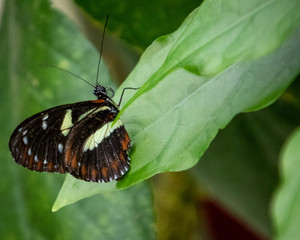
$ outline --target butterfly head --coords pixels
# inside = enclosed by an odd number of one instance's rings
[[[112,98],[114,95],[114,90],[109,87],[106,88],[98,84],[95,87],[94,91],[94,95],[97,96],[98,99],[105,98]],[[108,95],[109,91],[111,96]]]

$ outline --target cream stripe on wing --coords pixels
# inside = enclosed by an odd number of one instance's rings
[[[97,108],[92,108],[94,109],[91,109],[88,111],[82,114],[78,119],[78,121],[80,121],[92,112]]]
[[[72,118],[72,114],[71,116],[72,110],[68,109],[66,112],[66,113],[64,117],[63,122],[60,129],[61,130],[63,135],[66,136],[67,136],[69,132],[71,127],[73,127]]]
[[[94,114],[98,112],[107,110],[111,110],[111,108],[107,106],[102,106],[104,107],[101,107],[96,110],[95,109],[97,108],[94,108],[82,114],[78,119],[79,122],[81,120],[90,114],[92,113]]]
[[[122,126],[123,124],[121,120],[119,119],[113,126],[113,127],[111,126],[113,122],[110,122],[106,124],[99,129],[93,134],[90,135],[85,142],[83,150],[85,152],[88,150],[92,150],[96,147],[97,147],[100,142],[105,138],[109,136],[114,130]]]

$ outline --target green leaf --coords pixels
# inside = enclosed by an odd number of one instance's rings
[[[281,173],[281,185],[277,191],[276,195],[274,196],[274,200],[272,209],[272,213],[275,227],[275,239],[282,240],[299,239],[299,231],[300,211],[300,177],[299,173],[300,165],[300,128],[298,128],[287,141],[285,145],[282,150],[281,162],[282,166]]]
[[[153,198],[150,186],[146,182],[124,191],[109,193],[86,200],[73,205],[57,213],[51,213],[51,207],[63,182],[65,175],[32,172],[14,163],[8,148],[8,143],[10,135],[20,122],[31,115],[50,107],[82,100],[95,99],[92,94],[92,88],[85,83],[59,70],[39,66],[39,63],[50,64],[70,70],[93,83],[96,75],[96,69],[99,56],[97,52],[75,26],[63,15],[50,7],[48,1],[32,0],[27,1],[17,0],[10,0],[5,2],[0,31],[0,104],[1,112],[0,119],[1,123],[0,150],[1,167],[0,196],[1,213],[0,220],[0,239],[7,239],[110,239],[138,239],[155,239],[153,205]],[[112,86],[109,77],[107,68],[102,63],[101,72],[101,83]]]
[[[259,109],[271,103],[286,89],[300,69],[299,48],[300,27],[295,30],[298,15],[296,9],[297,2],[291,0],[289,5],[282,1],[253,1],[237,8],[233,1],[207,1],[190,15],[175,33],[158,39],[146,50],[137,66],[122,87],[128,86],[135,87],[142,86],[136,94],[127,92],[124,100],[129,99],[122,111],[122,119],[125,124],[133,143],[133,148],[130,154],[132,161],[131,169],[124,179],[112,184],[110,189],[103,184],[91,186],[68,177],[67,178],[54,206],[57,209],[78,200],[95,194],[112,190],[125,188],[161,172],[185,170],[195,165],[219,130],[227,125],[236,114],[251,109]],[[218,73],[217,75],[205,76],[199,74]],[[77,192],[70,194],[75,183]],[[242,30],[249,24],[246,32]],[[119,90],[116,99],[121,95]],[[293,35],[285,41],[290,34]]]
[[[120,116],[126,108],[141,95],[155,87],[161,81],[178,69],[182,68],[187,70],[200,76],[213,75],[221,71],[237,62],[258,58],[268,53],[281,45],[284,40],[294,31],[300,18],[297,10],[300,5],[299,1],[289,1],[290,4],[283,0],[253,1],[246,3],[241,7],[235,0],[227,1],[218,0],[220,1],[206,1],[198,8],[194,10],[175,33],[159,38],[156,44],[159,45],[154,47],[156,51],[159,49],[160,55],[154,54],[155,64],[151,65],[151,74],[142,77],[146,80],[141,88],[125,105],[120,113]],[[149,48],[148,52],[152,52]]]

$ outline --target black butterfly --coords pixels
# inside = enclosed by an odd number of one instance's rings
[[[130,164],[130,159],[128,155],[131,145],[130,139],[120,119],[113,125],[111,125],[119,112],[118,107],[120,105],[125,89],[138,89],[136,88],[124,88],[118,105],[109,97],[108,91],[114,92],[112,89],[101,86],[98,82],[98,76],[101,57],[101,53],[100,54],[97,71],[96,86],[94,86],[78,76],[72,73],[95,88],[94,93],[98,99],[94,101],[87,101],[64,105],[55,107],[36,114],[25,120],[16,128],[11,137],[9,143],[9,147],[13,157],[17,163],[29,169],[41,172],[54,172],[63,173],[68,172],[76,178],[87,181],[98,182],[106,182],[119,179],[128,171]],[[101,46],[102,53],[103,46],[103,42],[108,16],[107,16],[102,37]],[[69,73],[67,70],[60,69]]]
[[[94,101],[87,101],[64,105],[55,107],[36,114],[27,119],[19,125],[13,133],[10,139],[9,146],[12,155],[17,163],[32,170],[43,172],[56,172],[63,173],[67,172],[79,179],[95,182],[106,182],[119,179],[128,171],[130,164],[130,159],[128,155],[130,148],[130,139],[120,119],[112,126],[113,121],[119,112],[118,107],[108,95],[106,88],[100,85],[96,85],[94,92],[98,99]]]

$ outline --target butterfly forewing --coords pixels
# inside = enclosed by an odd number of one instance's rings
[[[101,182],[107,182],[112,180],[121,178],[129,169],[130,160],[127,153],[130,148],[130,139],[120,119],[113,126],[112,123],[118,113],[118,109],[112,101],[107,101],[103,99],[93,101],[88,101],[59,106],[37,114],[29,118],[19,125],[12,135],[9,144],[10,150],[14,158],[17,163],[32,170],[51,172],[68,172],[75,177],[86,181]]]
[[[9,147],[14,158],[17,163],[32,170],[52,172],[58,172],[65,173],[65,168],[63,164],[63,156],[61,146],[64,146],[66,139],[62,134],[60,129],[66,109],[70,109],[71,105],[64,105],[62,106],[56,107],[34,115],[23,122],[16,128],[10,139]]]

